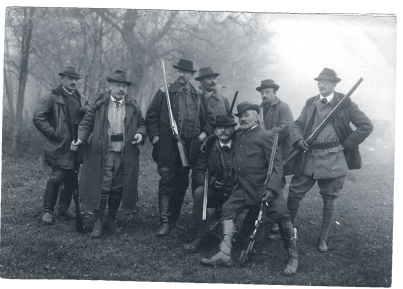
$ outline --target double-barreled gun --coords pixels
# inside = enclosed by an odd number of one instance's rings
[[[239,259],[242,265],[248,261],[250,255],[253,250],[254,245],[257,238],[258,234],[260,234],[260,249],[263,244],[264,234],[264,226],[267,206],[268,204],[262,199],[258,216],[255,222],[255,228],[253,232],[249,238],[249,241],[247,249],[242,251]],[[271,177],[273,170],[275,157],[279,134],[275,132],[274,138],[268,170],[266,179],[264,185],[265,188]]]
[[[178,148],[182,164],[183,167],[187,167],[190,166],[190,162],[187,156],[187,153],[183,142],[180,137],[178,129],[172,112],[170,100],[168,87],[166,79],[164,62],[162,59],[162,64],[164,79],[165,88],[166,94],[165,92],[167,103],[168,111],[170,123],[170,126],[174,136],[177,141]]]

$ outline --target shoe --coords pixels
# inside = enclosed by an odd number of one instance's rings
[[[101,236],[103,227],[102,218],[97,218],[95,224],[94,228],[91,234],[90,235],[91,238],[99,238]]]
[[[75,214],[69,211],[58,211],[58,216],[66,218],[66,219],[75,220],[76,216]]]
[[[281,235],[278,233],[269,232],[268,237],[267,237],[270,241],[275,242],[281,240]]]
[[[318,239],[318,251],[321,252],[326,252],[328,251],[328,247],[326,241],[327,240],[324,240]]]
[[[42,219],[43,225],[53,225],[53,215],[51,213],[47,212],[43,214]]]
[[[156,234],[158,236],[156,237],[161,237],[165,236],[170,233],[171,229],[172,231],[172,226],[167,223],[163,223],[158,230]]]
[[[233,261],[231,257],[221,251],[220,251],[212,257],[208,259],[204,258],[201,258],[200,261],[202,265],[212,266],[217,267],[215,266],[219,265],[227,267],[231,267],[233,265]]]
[[[110,218],[107,219],[107,224],[110,231],[115,234],[118,233],[120,233],[120,229],[116,226],[116,224],[114,220]]]
[[[282,274],[286,276],[290,276],[296,274],[299,266],[299,260],[297,244],[297,231],[289,220],[285,222],[280,224],[280,231],[284,244],[285,249],[287,250],[288,258],[287,266],[286,267]]]
[[[195,253],[204,247],[205,247],[208,245],[208,241],[206,237],[197,237],[192,243],[184,245],[184,250],[189,253]]]

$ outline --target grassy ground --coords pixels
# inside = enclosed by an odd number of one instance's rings
[[[138,209],[132,212],[119,211],[117,224],[123,232],[116,236],[108,232],[99,239],[90,239],[88,235],[81,235],[75,232],[74,222],[57,218],[54,225],[45,227],[41,223],[41,209],[48,170],[41,165],[41,154],[26,154],[22,159],[3,154],[2,164],[0,277],[8,279],[55,279],[112,280],[211,283],[234,283],[257,284],[387,287],[391,285],[392,270],[393,207],[394,158],[392,149],[383,147],[378,142],[371,151],[369,146],[362,146],[363,169],[349,172],[342,195],[338,201],[336,214],[329,237],[329,252],[321,254],[316,249],[316,242],[321,220],[322,201],[316,186],[302,202],[296,224],[299,229],[300,270],[293,278],[280,275],[286,264],[286,254],[281,242],[265,242],[262,257],[256,262],[257,258],[245,267],[235,266],[231,268],[208,268],[200,266],[199,257],[211,257],[217,250],[218,241],[198,254],[189,255],[182,250],[183,244],[192,239],[192,202],[190,191],[186,197],[180,220],[182,229],[176,229],[168,237],[160,239],[154,235],[158,227],[158,201],[157,196],[158,176],[155,165],[151,159],[150,147],[142,147]],[[94,222],[92,215],[86,215],[86,224],[91,227]],[[235,248],[233,254],[234,259],[238,258],[240,251]],[[286,187],[283,194],[289,193]]]

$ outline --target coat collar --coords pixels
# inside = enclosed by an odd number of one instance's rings
[[[201,90],[196,88],[190,83],[189,84],[189,90],[193,95],[197,95],[197,94],[201,93]],[[170,89],[171,92],[176,93],[179,91],[179,88],[176,81],[172,84],[172,85]]]
[[[273,100],[274,101],[270,103],[270,106],[278,104],[281,100],[281,99],[277,97]],[[263,107],[266,103],[264,102],[263,101],[260,105],[260,107]]]
[[[111,92],[110,90],[100,94],[99,96],[95,101],[95,105],[98,109],[101,105],[109,103]],[[124,104],[125,102],[125,106],[129,106],[136,110],[137,106],[134,100],[132,99],[127,95],[125,95],[124,100],[125,98]]]
[[[248,137],[249,137],[258,132],[264,129],[262,127],[258,122],[257,126],[256,126],[252,129],[247,130],[241,129],[238,130],[240,131],[239,134],[240,136],[245,135]]]
[[[65,103],[62,96],[63,92],[62,84],[61,84],[55,88],[52,89],[51,92],[56,95],[55,101],[60,104],[65,105]],[[76,89],[75,91],[76,95],[79,99],[81,103],[82,107],[85,103],[84,102],[84,100],[80,92]]]

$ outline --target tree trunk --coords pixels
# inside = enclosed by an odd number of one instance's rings
[[[3,72],[4,76],[4,81],[5,91],[7,96],[8,106],[8,110],[7,114],[10,118],[7,124],[13,124],[14,122],[15,117],[14,108],[14,101],[13,97],[12,84],[11,79],[8,79],[6,70],[4,68]]]
[[[19,82],[17,103],[16,112],[15,124],[13,132],[12,141],[12,154],[21,156],[22,152],[19,148],[20,144],[20,138],[22,122],[25,92],[26,85],[27,81],[30,50],[31,41],[32,39],[34,8],[23,7],[24,15],[24,23],[22,29],[21,54],[21,59],[19,69]]]

